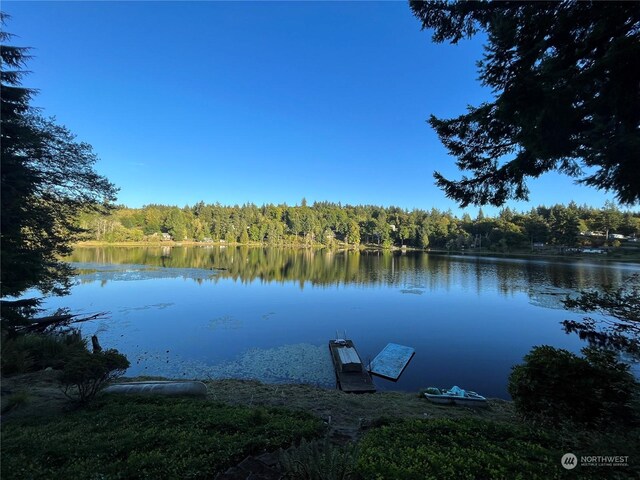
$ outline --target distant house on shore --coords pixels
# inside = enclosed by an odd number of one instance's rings
[[[595,231],[587,231],[583,232],[579,232],[581,233],[578,235],[590,237],[594,237],[598,238],[601,237],[605,237],[605,235],[603,232]]]
[[[601,248],[584,248],[583,250],[582,248],[582,253],[595,254],[604,254],[608,252],[605,249]]]
[[[164,232],[166,233],[161,233],[161,237],[162,241],[170,241],[172,240],[172,236],[168,233]]]

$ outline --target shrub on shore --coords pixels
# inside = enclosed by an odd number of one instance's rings
[[[113,349],[103,351],[97,351],[92,353],[86,350],[76,352],[65,364],[62,371],[61,381],[65,395],[82,403],[90,402],[99,391],[111,381],[122,375],[130,365],[126,356]]]
[[[49,333],[30,333],[18,335],[12,338],[3,338],[1,363],[3,375],[34,372],[50,367],[56,369],[62,368],[70,358],[79,353],[87,351],[87,342],[77,330],[65,331],[67,332]]]
[[[638,386],[629,370],[629,365],[618,362],[613,352],[590,347],[582,349],[584,357],[580,357],[568,351],[547,346],[538,346],[525,356],[523,364],[514,366],[509,379],[508,389],[513,399],[515,407],[523,417],[549,424],[561,422],[573,422],[594,426],[610,426],[614,424],[632,424],[637,420],[635,410],[632,406]]]
[[[69,397],[85,403],[93,399],[98,392],[112,380],[122,375],[130,365],[126,356],[113,349],[102,351],[99,345],[93,353],[88,350],[87,342],[78,330],[69,330],[61,332],[33,333],[20,334],[3,341],[2,364],[2,375],[29,373],[49,368],[61,370],[60,380],[64,393]]]

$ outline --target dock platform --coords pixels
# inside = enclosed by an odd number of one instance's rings
[[[367,368],[370,373],[395,381],[398,379],[416,352],[413,348],[393,343],[389,343],[371,362]]]
[[[336,376],[337,387],[344,392],[359,393],[368,393],[375,392],[376,388],[370,375],[364,367],[352,341],[350,340],[343,340],[339,341],[331,340],[329,343],[329,348]]]

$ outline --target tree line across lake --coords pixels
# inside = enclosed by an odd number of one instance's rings
[[[536,207],[525,213],[503,208],[496,217],[485,216],[481,209],[475,219],[465,212],[460,219],[450,211],[414,209],[410,211],[402,208],[365,205],[353,206],[327,202],[316,202],[310,205],[303,199],[300,205],[290,206],[283,204],[228,206],[200,202],[192,206],[179,207],[154,204],[135,209],[122,206],[116,208],[107,216],[95,213],[86,213],[79,216],[79,226],[87,231],[87,239],[104,242],[177,241],[257,243],[276,245],[322,245],[326,246],[372,244],[387,248],[402,247],[456,249],[479,248],[501,251],[513,251],[542,245],[564,247],[593,246],[619,246],[640,237],[640,212],[622,211],[608,201],[601,209],[574,204]]]

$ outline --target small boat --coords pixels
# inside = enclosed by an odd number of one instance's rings
[[[484,396],[472,391],[462,389],[457,386],[454,386],[450,389],[440,389],[433,387],[429,387],[424,394],[427,399],[433,403],[442,404],[476,407],[477,406],[486,406],[487,400]]]
[[[197,381],[143,381],[141,382],[135,382],[119,383],[113,384],[104,389],[105,393],[144,395],[173,396],[178,396],[182,395],[191,396],[207,396],[207,387],[203,382]]]
[[[329,342],[329,348],[335,371],[337,387],[344,392],[359,393],[371,393],[377,391],[370,374],[364,367],[352,341],[344,338],[338,338]]]

